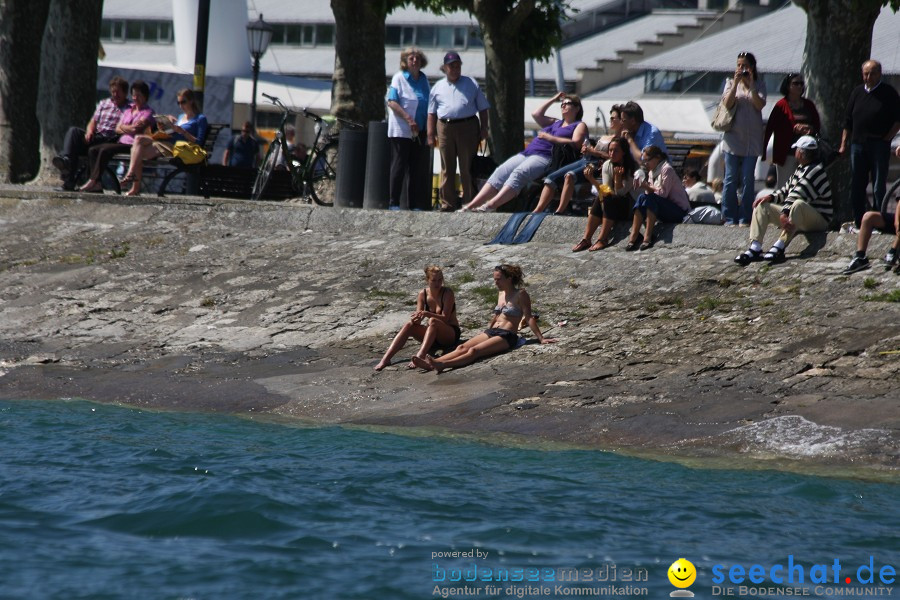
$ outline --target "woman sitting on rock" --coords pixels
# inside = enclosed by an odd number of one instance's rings
[[[554,145],[570,144],[574,150],[580,148],[587,137],[587,126],[582,122],[583,110],[580,99],[576,96],[559,92],[531,114],[537,125],[542,127],[538,134],[528,145],[524,151],[511,157],[498,167],[472,201],[463,207],[461,211],[495,212],[497,208],[516,197],[521,189],[538,177],[543,176],[551,163]],[[563,119],[557,120],[545,115],[550,106],[561,98],[560,108]]]
[[[602,184],[598,182],[593,165],[588,165],[584,171],[585,178],[598,190],[598,195],[589,212],[584,237],[572,249],[573,253],[588,249],[592,252],[606,248],[610,243],[610,235],[616,221],[629,219],[635,199],[634,195],[633,178],[638,167],[629,149],[629,144],[625,139],[618,137],[609,142],[608,150],[610,158],[601,166]],[[600,233],[597,242],[591,246],[591,238],[599,225]]]
[[[689,197],[677,173],[668,161],[668,157],[659,147],[651,145],[643,149],[641,157],[644,168],[648,171],[646,179],[636,186],[642,192],[634,206],[632,227],[625,251],[646,250],[655,244],[654,228],[657,221],[672,223],[681,223],[684,217],[690,209]],[[646,229],[641,242],[641,228],[646,222]]]
[[[531,299],[527,292],[519,287],[523,284],[522,270],[516,265],[501,264],[495,267],[493,274],[494,283],[499,290],[497,307],[487,329],[459,346],[453,351],[438,358],[432,358],[426,355],[413,357],[412,362],[417,366],[427,370],[433,370],[439,373],[448,368],[457,368],[465,366],[481,358],[503,353],[516,347],[519,341],[518,331],[520,322],[526,321],[541,344],[552,343],[557,340],[544,337],[537,324],[537,320],[531,311]]]
[[[427,286],[417,295],[417,309],[395,337],[379,363],[374,367],[375,371],[380,371],[390,364],[393,356],[403,348],[411,336],[423,343],[416,355],[420,358],[425,357],[432,348],[447,348],[454,347],[459,343],[461,332],[456,314],[455,296],[452,290],[443,286],[444,280],[443,273],[440,267],[432,265],[424,269]],[[428,318],[428,325],[423,325],[422,320]],[[415,368],[415,364],[411,362],[407,368]]]

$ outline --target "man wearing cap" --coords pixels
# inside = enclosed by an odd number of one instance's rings
[[[744,266],[756,261],[763,260],[770,263],[780,263],[785,261],[785,249],[796,233],[825,231],[833,214],[832,196],[826,170],[818,157],[818,143],[813,136],[801,136],[793,146],[798,166],[785,185],[773,193],[756,199],[753,204],[753,212],[750,227],[750,247],[734,259],[734,263]],[[782,233],[767,253],[762,254],[762,240],[769,224],[780,227]]]
[[[851,179],[850,194],[855,224],[859,228],[867,203],[867,188],[871,174],[873,190],[874,209],[879,211],[886,191],[886,182],[891,151],[890,142],[900,129],[900,96],[894,87],[881,80],[882,74],[881,64],[873,59],[862,64],[863,85],[856,87],[850,95],[839,153],[844,156],[849,148],[851,164]]]
[[[457,209],[456,180],[456,166],[458,160],[463,192],[463,204],[471,201],[474,195],[471,166],[480,141],[486,139],[488,131],[488,112],[489,104],[475,79],[461,75],[461,60],[457,51],[446,52],[441,69],[446,75],[431,88],[428,105],[427,136],[428,144],[439,149],[442,163],[440,189],[441,211],[448,212]]]

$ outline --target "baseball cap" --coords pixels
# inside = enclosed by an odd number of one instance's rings
[[[813,137],[808,135],[803,135],[790,147],[794,148],[798,148],[808,150],[814,150],[818,148],[817,140]]]
[[[458,62],[462,63],[461,59],[458,53],[454,51],[446,53],[444,57],[443,64],[446,65],[454,62]]]

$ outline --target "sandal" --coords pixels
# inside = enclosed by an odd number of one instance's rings
[[[93,182],[89,181],[78,188],[78,191],[89,193],[102,193],[103,189],[102,185],[98,182]]]
[[[639,248],[641,252],[642,251],[647,250],[653,247],[655,243],[655,240],[651,239],[650,241],[646,240],[642,243],[641,244]]]
[[[133,180],[133,187],[129,191],[124,194],[124,196],[129,197],[136,197],[140,195],[140,180]]]
[[[591,247],[591,242],[587,239],[583,238],[583,239],[573,246],[571,250],[573,252],[578,252],[583,251]]]
[[[633,251],[638,250],[639,246],[639,242],[636,240],[629,240],[628,244],[625,247],[625,251]]]
[[[589,252],[593,252],[607,248],[609,244],[608,240],[600,239],[589,248]]]
[[[120,187],[128,186],[134,181],[134,177],[131,173],[127,173],[122,177],[118,179]]]
[[[761,251],[756,251],[748,249],[733,259],[733,262],[741,266],[746,266],[753,262],[756,262],[762,260],[762,255]]]
[[[762,260],[763,260],[772,264],[778,264],[782,263],[786,261],[785,253],[784,249],[773,246],[772,248],[762,256]]]

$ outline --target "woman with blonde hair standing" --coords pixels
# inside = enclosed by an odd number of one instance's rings
[[[428,170],[430,148],[426,142],[427,108],[430,90],[428,79],[421,70],[429,63],[422,51],[415,47],[408,47],[400,53],[400,70],[393,76],[387,95],[388,119],[388,134],[391,150],[391,165],[389,185],[389,208],[398,210],[405,185],[409,208],[425,208],[425,203],[419,198],[414,197],[416,185]]]

